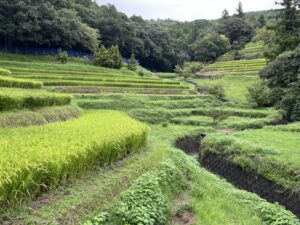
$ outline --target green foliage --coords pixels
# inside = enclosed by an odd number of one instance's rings
[[[300,103],[299,94],[299,79],[298,74],[300,67],[300,46],[294,51],[285,53],[281,55],[274,61],[270,63],[261,71],[260,75],[262,78],[267,80],[267,84],[271,89],[277,104],[281,106],[281,107],[285,112],[286,119],[289,121],[299,120],[300,116],[299,111],[299,101]]]
[[[0,87],[17,88],[34,89],[41,89],[43,85],[42,82],[36,81],[31,81],[24,79],[18,79],[10,77],[2,76],[0,76]]]
[[[0,202],[3,205],[8,204],[11,206],[17,205],[28,198],[33,198],[42,192],[50,188],[58,186],[62,181],[79,176],[94,165],[104,166],[123,158],[129,153],[138,151],[146,142],[146,135],[148,128],[143,124],[130,118],[122,113],[111,111],[86,112],[80,119],[60,123],[56,123],[45,126],[41,126],[13,129],[4,129],[2,133],[0,157],[0,169],[1,173],[0,192],[1,193]]]
[[[220,82],[213,82],[215,83],[206,84],[206,85],[201,87],[201,89],[202,89],[210,94],[216,96],[218,98],[224,98],[225,96],[225,90],[224,85]]]
[[[276,100],[277,99],[272,99],[271,91],[267,86],[265,81],[259,80],[248,87],[248,93],[247,97],[250,104],[253,104],[259,107],[266,107],[274,105],[274,103]]]
[[[4,69],[0,69],[0,76],[10,76],[11,75],[11,71],[9,70]]]
[[[137,65],[136,61],[135,54],[132,53],[132,54],[129,60],[128,59],[127,67],[129,70],[136,71],[137,69]]]
[[[0,92],[0,111],[14,110],[18,110],[26,108],[31,109],[39,107],[55,106],[64,105],[70,104],[71,100],[71,96],[68,95],[54,94],[47,93],[46,91],[38,91],[28,90],[28,91],[16,89],[1,89]]]
[[[103,44],[97,51],[95,55],[95,60],[94,64],[97,66],[105,67],[109,68],[120,69],[122,66],[122,57],[117,46],[113,46],[110,48],[105,48],[105,46]]]
[[[203,69],[204,65],[203,63],[197,62],[184,62],[183,65],[177,65],[175,71],[177,74],[185,79],[186,79],[195,75]]]
[[[243,8],[242,2],[240,1],[239,0],[238,6],[236,10],[236,16],[240,18],[243,18],[245,14]]]
[[[225,20],[226,19],[230,18],[230,17],[229,13],[227,9],[224,9],[222,13],[221,18]]]
[[[254,35],[254,30],[249,23],[240,18],[234,17],[232,18],[230,18],[224,21],[223,22],[218,29],[219,34],[223,34],[229,38],[231,43],[241,38],[245,38],[247,41],[247,42],[251,40]]]
[[[65,51],[61,52],[63,51],[60,51],[57,57],[58,61],[62,63],[62,64],[66,64],[68,61],[68,53]]]
[[[109,212],[103,212],[85,224],[99,225],[110,224],[125,224],[137,225],[141,224],[145,225],[166,224],[168,220],[169,208],[169,203],[172,199],[175,196],[183,189],[186,183],[181,171],[174,164],[171,160],[162,163],[158,171],[146,173],[139,178],[128,190],[121,194],[120,198]]]
[[[209,62],[213,61],[228,51],[230,44],[228,39],[224,35],[220,35],[215,33],[210,33],[212,34],[208,34],[203,37],[196,40],[196,41],[191,47],[193,51],[193,60],[198,61],[205,62]]]
[[[266,20],[264,15],[262,14],[261,14],[258,19],[258,27],[261,28],[265,27],[266,25]]]

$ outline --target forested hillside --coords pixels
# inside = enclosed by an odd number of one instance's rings
[[[203,60],[208,62],[225,53],[227,45],[223,46],[219,49],[210,49],[218,40],[215,34],[220,33],[219,27],[229,15],[224,15],[223,19],[210,21],[211,20],[198,20],[190,22],[181,22],[170,20],[154,20],[148,21],[139,16],[134,16],[129,18],[124,14],[120,12],[112,5],[106,5],[100,6],[91,0],[26,0],[22,1],[16,0],[0,0],[0,41],[1,45],[9,46],[28,47],[46,47],[79,50],[81,51],[94,52],[102,42],[107,48],[115,45],[119,46],[122,56],[128,59],[133,52],[142,65],[160,71],[172,71],[177,64],[190,60]],[[241,23],[240,26],[250,29],[250,36],[254,28],[264,26],[264,23],[274,16],[277,11],[268,11],[245,14],[245,20],[247,24],[242,23],[239,21],[233,21],[236,23]],[[259,16],[266,15],[263,19]],[[213,55],[210,55],[212,50],[214,51]],[[206,48],[207,45],[211,47]]]

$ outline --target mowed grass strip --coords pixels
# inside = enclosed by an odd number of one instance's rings
[[[28,109],[32,109],[40,107],[55,106],[67,105],[71,103],[72,98],[70,95],[58,94],[49,93],[43,90],[30,90],[20,89],[0,88],[0,111],[15,110]]]
[[[121,113],[113,111],[98,111],[96,112],[88,112],[78,119],[65,122],[52,124],[41,127],[35,127],[8,129],[0,129],[0,201],[2,205],[7,205],[14,206],[19,204],[27,198],[33,198],[49,188],[58,186],[61,182],[70,178],[79,176],[94,165],[104,166],[122,158],[132,152],[138,151],[145,143],[148,128],[143,124]]]
[[[12,77],[0,76],[0,87],[17,88],[34,89],[41,89],[43,85],[42,82],[37,81],[33,81],[24,79],[17,79]]]

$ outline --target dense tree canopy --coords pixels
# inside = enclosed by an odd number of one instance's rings
[[[222,23],[218,29],[218,32],[225,35],[230,39],[231,43],[232,43],[243,37],[248,39],[249,42],[254,35],[254,30],[252,26],[249,23],[242,19],[237,17],[233,17],[231,18],[226,20]]]
[[[219,24],[222,24],[220,33],[224,34],[229,37],[231,42],[242,36],[251,37],[253,32],[250,25],[245,21],[250,21],[247,17],[247,13],[243,14],[244,19],[230,17],[227,10],[223,12],[223,19],[215,20],[198,20],[190,22],[180,22],[172,20],[144,20],[138,16],[127,17],[124,13],[119,12],[113,5],[104,5],[100,6],[91,0],[26,0],[22,1],[18,0],[0,0],[0,41],[2,45],[24,47],[48,47],[93,52],[102,44],[109,49],[112,45],[118,46],[123,57],[129,58],[133,52],[142,65],[154,70],[167,71],[173,71],[176,65],[191,60],[211,61],[224,52],[224,42],[217,36],[210,36],[210,34],[218,33]],[[251,24],[258,24],[259,13],[251,21]],[[232,33],[238,31],[237,37]],[[200,56],[201,52],[206,54],[202,57]],[[205,48],[204,44],[208,44]]]

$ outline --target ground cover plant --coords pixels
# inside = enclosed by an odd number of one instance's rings
[[[102,112],[90,112],[83,115],[80,119],[39,127],[19,128],[2,130],[0,139],[1,145],[1,155],[0,159],[1,177],[1,184],[0,188],[1,196],[1,204],[13,206],[20,203],[29,197],[32,198],[43,191],[56,186],[62,181],[81,174],[93,165],[108,165],[132,152],[139,150],[145,143],[146,139],[147,127],[141,123],[131,119],[123,114],[111,111],[104,111]]]

